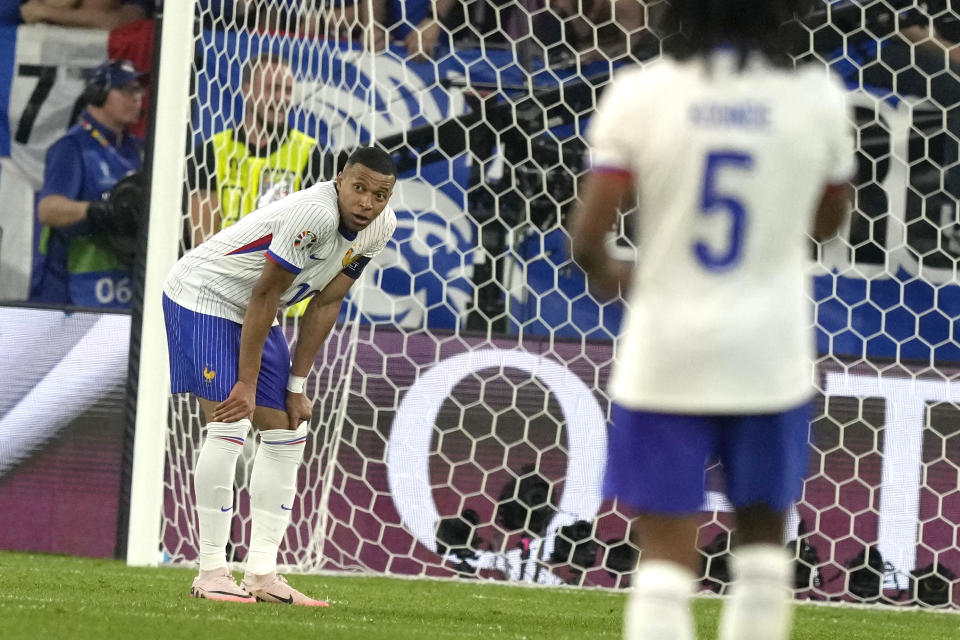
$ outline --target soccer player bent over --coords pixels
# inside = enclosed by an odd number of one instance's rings
[[[806,468],[813,357],[812,315],[804,266],[808,231],[821,238],[834,233],[845,216],[854,155],[842,90],[822,68],[794,70],[777,28],[792,17],[801,0],[748,0],[704,3],[698,0],[672,0],[666,19],[682,23],[687,39],[676,41],[664,58],[644,68],[623,70],[604,94],[589,129],[593,166],[585,184],[584,201],[571,223],[574,255],[598,292],[626,295],[629,309],[609,389],[613,402],[604,493],[638,509],[637,534],[643,551],[625,614],[626,639],[691,640],[695,634],[688,602],[695,587],[697,513],[703,501],[705,462],[720,458],[727,481],[727,494],[736,511],[739,545],[735,552],[733,590],[721,616],[721,640],[787,640],[791,626],[791,562],[781,543],[785,511],[800,495]],[[639,261],[631,267],[613,261],[605,250],[605,238],[626,198],[635,192],[638,202]]]
[[[396,217],[388,202],[396,181],[396,168],[389,154],[369,146],[355,151],[336,180],[320,183],[261,208],[217,234],[179,260],[165,281],[163,305],[169,349],[172,392],[190,392],[198,396],[206,421],[206,433],[193,478],[199,528],[199,572],[190,592],[194,597],[243,602],[261,601],[326,607],[291,587],[276,571],[277,554],[295,501],[297,472],[304,451],[312,405],[304,394],[306,377],[338,314],[343,298],[366,264],[384,248],[396,228]],[[250,544],[243,583],[239,587],[228,570],[225,551],[230,529],[236,461],[252,425],[259,431],[260,442],[254,462],[250,490],[252,523]],[[301,321],[292,363],[286,341],[277,321],[277,310],[312,296]]]

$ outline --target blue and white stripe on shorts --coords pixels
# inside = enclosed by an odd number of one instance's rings
[[[242,325],[227,319],[195,312],[176,304],[164,294],[163,307],[168,342],[171,389],[173,393],[189,392],[211,401],[220,402],[226,399],[237,380]],[[256,405],[286,411],[286,386],[291,366],[289,348],[281,328],[275,325],[270,331],[264,345],[256,393]]]

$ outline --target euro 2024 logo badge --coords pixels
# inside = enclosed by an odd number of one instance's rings
[[[316,234],[308,230],[302,230],[296,237],[294,241],[294,248],[298,250],[309,251],[316,243],[318,239]]]

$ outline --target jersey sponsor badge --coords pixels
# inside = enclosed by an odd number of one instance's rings
[[[316,243],[318,239],[316,234],[308,230],[302,230],[296,237],[294,241],[294,248],[305,251],[309,251]]]

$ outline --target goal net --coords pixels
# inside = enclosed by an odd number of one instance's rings
[[[354,287],[307,383],[315,408],[293,519],[281,548],[281,563],[301,572],[339,570],[623,588],[639,552],[628,540],[629,513],[601,497],[609,400],[605,390],[622,314],[621,304],[594,301],[567,250],[565,222],[585,170],[583,138],[598,98],[619,66],[647,63],[659,54],[663,34],[652,27],[661,2],[531,0],[459,3],[435,25],[419,3],[332,0],[315,4],[251,2],[241,15],[198,12],[182,250],[256,207],[319,180],[332,178],[355,146],[374,142],[393,153],[401,173],[391,203],[400,221],[394,238]],[[945,43],[960,41],[957,17],[950,11],[865,1],[823,3],[793,31],[797,61],[831,65],[847,84],[858,145],[855,211],[837,238],[811,249],[818,356],[810,473],[783,537],[797,557],[797,598],[953,606],[958,600],[960,561],[960,411],[957,402],[960,227],[957,150],[960,133],[960,79]],[[167,443],[161,549],[164,562],[193,563],[198,555],[191,476],[204,434],[197,404],[186,397],[173,397]],[[700,537],[703,590],[725,590],[732,519],[717,469],[711,469]],[[249,470],[256,444],[251,437],[239,464],[230,559],[243,562],[249,538]],[[609,244],[628,258],[634,254],[629,210]],[[293,76],[291,93],[269,68],[279,63]],[[288,338],[295,338],[297,310],[281,318]],[[264,130],[274,136],[265,151],[256,145]]]

